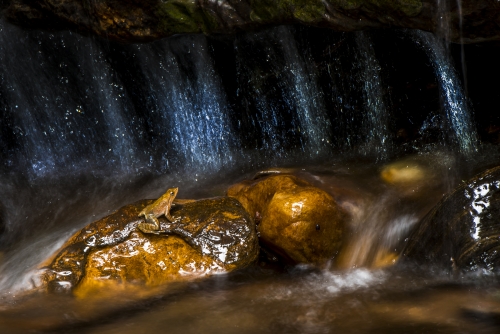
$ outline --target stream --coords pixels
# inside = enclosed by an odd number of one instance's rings
[[[145,44],[119,44],[70,32],[24,30],[0,20],[0,318],[1,333],[49,332],[74,333],[147,333],[167,330],[172,333],[334,333],[497,333],[500,329],[500,288],[496,272],[449,273],[441,268],[422,268],[396,261],[413,227],[444,197],[462,182],[500,161],[496,128],[484,125],[494,120],[490,106],[472,86],[468,98],[452,54],[439,38],[421,31],[393,30],[345,33],[298,26],[281,26],[229,36],[185,35]],[[264,250],[257,263],[239,271],[149,289],[81,300],[70,295],[28,294],[37,284],[38,266],[58,249],[74,232],[128,204],[144,198],[158,198],[167,188],[179,187],[179,198],[202,198],[224,195],[230,185],[252,177],[257,171],[283,166],[330,194],[351,214],[348,238],[336,264],[324,268],[285,264]],[[415,166],[424,174],[413,182],[398,187],[383,179],[383,171],[389,166]]]

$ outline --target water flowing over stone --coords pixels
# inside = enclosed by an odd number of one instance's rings
[[[5,169],[20,168],[30,178],[55,174],[80,173],[98,166],[98,173],[135,173],[148,170],[157,173],[171,172],[179,169],[211,173],[236,164],[236,160],[249,159],[256,163],[265,160],[278,162],[295,158],[300,153],[305,158],[321,157],[332,153],[334,133],[332,129],[330,111],[326,110],[324,90],[318,84],[318,75],[312,55],[299,51],[294,31],[285,26],[234,41],[234,57],[238,74],[236,92],[230,99],[244,104],[236,106],[226,95],[230,90],[218,75],[212,56],[213,48],[205,36],[183,36],[146,45],[110,46],[104,42],[66,32],[62,33],[33,32],[28,34],[6,23],[2,23],[0,56],[6,65],[1,71],[3,126],[2,137],[6,145],[2,151]],[[248,48],[262,48],[264,59],[253,62],[247,54]],[[383,119],[380,108],[373,110],[371,101],[366,107],[371,119]],[[262,72],[263,62],[268,63],[271,76]],[[377,91],[371,90],[369,99],[378,100]],[[362,131],[373,132],[371,122]],[[377,147],[382,147],[385,138],[380,138]],[[14,53],[20,57],[9,57]],[[255,143],[248,139],[254,137]]]
[[[35,31],[27,33],[2,21],[0,56],[5,66],[0,70],[2,105],[2,158],[5,171],[20,170],[29,178],[58,174],[94,172],[103,174],[164,173],[176,172],[209,174],[250,162],[252,166],[295,162],[328,157],[339,152],[353,150],[377,155],[384,160],[394,153],[393,138],[389,133],[391,113],[382,66],[378,62],[374,49],[376,45],[365,31],[350,35],[330,35],[328,49],[319,54],[308,45],[307,34],[295,27],[278,27],[262,32],[245,34],[223,42],[200,35],[184,36],[142,45],[117,45],[67,32],[52,33]],[[461,151],[468,154],[476,149],[476,135],[457,76],[444,51],[426,33],[416,33],[415,39],[428,51],[441,87],[447,117]],[[223,64],[213,55],[222,53],[230,61]]]
[[[300,52],[290,28],[282,26],[275,29],[270,33],[264,34],[260,33],[245,40],[237,40],[235,44],[236,55],[238,64],[238,81],[242,88],[240,93],[246,105],[254,105],[254,114],[249,115],[253,126],[264,133],[259,145],[271,157],[270,150],[274,151],[276,155],[282,158],[286,157],[286,148],[292,146],[291,150],[303,152],[307,155],[317,156],[329,151],[331,127],[323,102],[323,94],[317,83],[317,75],[311,65],[311,56],[306,53]],[[263,51],[253,55],[258,60],[250,60],[247,53],[250,49]],[[262,72],[263,65],[267,68],[267,72]]]
[[[366,142],[367,150],[374,150],[382,159],[387,157],[388,150],[390,149],[390,135],[388,127],[389,115],[385,104],[383,90],[380,75],[380,66],[377,60],[369,37],[363,32],[356,32],[355,40],[358,49],[357,60],[358,65],[361,69],[360,80],[363,84],[363,95],[365,103],[365,115],[363,121],[363,133],[367,134]]]
[[[35,38],[17,38],[22,32],[5,24],[2,36],[2,60],[4,64],[2,75],[2,94],[5,98],[4,112],[12,117],[10,126],[14,129],[15,142],[22,143],[17,149],[19,161],[6,160],[12,164],[25,164],[29,174],[40,176],[56,171],[77,170],[89,162],[130,173],[143,167],[145,160],[149,160],[149,167],[165,172],[174,163],[210,170],[231,161],[230,147],[238,146],[233,139],[222,88],[213,69],[204,37],[196,36],[179,41],[162,42],[155,46],[131,47],[129,52],[138,60],[144,79],[149,83],[144,87],[124,87],[110,60],[105,56],[106,46],[87,38],[65,33],[56,35],[40,33]],[[140,93],[152,102],[141,107],[136,111],[131,100]],[[53,55],[45,55],[47,48],[61,49],[65,57],[60,59]],[[145,140],[151,142],[144,152],[138,147],[146,145]],[[31,64],[22,71],[19,64]],[[21,56],[16,59],[10,56],[13,52]],[[85,141],[93,141],[92,145],[85,145]]]
[[[107,189],[137,182],[144,187],[143,192],[113,194],[112,204],[121,205],[145,196],[153,198],[168,186],[177,186],[186,179],[193,189],[205,190],[200,182],[237,172],[250,172],[271,166],[298,166],[328,163],[346,157],[372,158],[376,161],[386,161],[398,154],[419,152],[427,143],[445,148],[448,141],[430,135],[427,141],[410,138],[400,146],[396,145],[396,132],[400,130],[392,119],[407,116],[393,106],[402,100],[390,93],[400,82],[389,78],[399,69],[396,60],[380,43],[386,41],[386,32],[343,33],[295,26],[281,26],[258,32],[243,33],[230,37],[195,35],[177,36],[147,44],[120,44],[66,32],[25,31],[4,21],[0,21],[0,73],[0,172],[0,201],[5,208],[4,221],[6,233],[1,237],[11,243],[35,231],[29,227],[47,224],[48,229],[55,215],[80,211],[78,199],[73,201],[73,209],[60,204],[65,196],[73,198],[83,194],[100,202],[94,209],[105,211],[101,199],[106,196],[98,189],[86,189],[85,178],[90,177],[96,188],[106,183]],[[439,109],[438,89],[430,90],[429,94],[436,94],[435,103],[412,117],[411,132],[424,126],[440,126],[433,112]],[[461,118],[459,124],[450,119],[448,126],[461,135],[473,128],[472,118]],[[406,42],[406,47],[424,54],[414,42],[393,32],[387,39]],[[439,58],[446,66],[435,67],[437,80],[452,71],[451,63]],[[57,180],[58,186],[52,194],[42,186],[46,180]],[[164,180],[149,188],[143,178],[160,178]],[[454,88],[459,87],[458,78],[450,77]],[[420,105],[420,95],[415,95],[412,103]],[[39,185],[34,196],[33,184]],[[435,75],[428,69],[431,81]]]
[[[192,36],[182,39],[175,39],[168,42],[157,43],[156,47],[141,46],[133,47],[132,51],[137,59],[146,84],[143,93],[150,97],[153,105],[149,113],[157,113],[159,123],[155,124],[161,134],[161,139],[156,145],[172,149],[165,152],[158,167],[162,170],[166,170],[177,162],[181,164],[186,168],[196,168],[200,171],[206,172],[215,170],[232,161],[231,148],[238,148],[239,144],[234,137],[229,119],[227,103],[223,88],[217,75],[214,70],[205,37],[201,36]],[[173,164],[171,163],[172,157],[177,157]]]
[[[431,61],[436,73],[440,86],[444,112],[454,134],[453,142],[455,141],[461,152],[467,155],[477,150],[477,134],[472,122],[467,100],[460,82],[456,71],[451,63],[445,47],[434,35],[420,31],[415,31],[413,34],[416,41],[419,44],[425,49]]]

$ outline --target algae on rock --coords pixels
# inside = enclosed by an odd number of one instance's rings
[[[211,13],[200,6],[198,1],[194,0],[162,0],[157,9],[156,14],[159,19],[159,26],[160,30],[167,34],[192,33],[208,33],[211,31],[217,30],[218,26],[217,20]]]

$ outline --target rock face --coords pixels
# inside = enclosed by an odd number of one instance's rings
[[[334,258],[339,252],[346,229],[346,214],[329,194],[292,175],[274,175],[255,180],[247,181],[232,186],[228,191],[228,195],[237,198],[248,211],[256,217],[261,243],[295,263],[310,263],[321,265]]]
[[[135,227],[144,219],[138,217],[138,213],[153,201],[145,200],[124,207],[112,214],[87,226],[72,237],[50,263],[45,271],[43,280],[50,291],[69,290],[76,287],[76,293],[82,295],[110,281],[125,283],[140,283],[149,286],[156,286],[163,283],[222,272],[226,272],[249,265],[257,258],[259,250],[254,222],[239,202],[231,198],[222,197],[191,202],[171,210],[174,221],[169,223],[163,216],[159,218],[162,232],[157,235],[143,233]]]
[[[448,269],[473,270],[483,269],[490,270],[498,270],[500,263],[500,167],[496,167],[478,175],[459,187],[450,195],[441,201],[422,221],[409,239],[403,251],[402,261],[412,261],[425,265],[438,265]]]
[[[125,41],[145,41],[182,33],[229,33],[244,29],[252,29],[269,25],[298,23],[344,31],[351,31],[369,28],[398,27],[412,28],[433,31],[449,25],[449,36],[452,41],[475,42],[500,39],[500,3],[495,0],[462,0],[460,10],[454,1],[440,8],[435,0],[281,0],[225,0],[219,1],[197,0],[130,0],[126,1],[114,0],[87,1],[77,0],[5,0],[0,7],[7,18],[21,25],[66,28],[70,28],[93,33],[104,37]],[[460,22],[458,12],[462,12],[462,26]],[[463,31],[463,40],[460,35]]]

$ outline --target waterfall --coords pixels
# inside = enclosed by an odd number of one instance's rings
[[[282,26],[273,29],[269,32],[255,33],[235,40],[234,46],[237,70],[238,101],[248,110],[242,121],[249,124],[252,130],[262,133],[254,141],[253,148],[261,151],[260,158],[275,163],[292,158],[297,153],[304,157],[317,157],[329,152],[331,144],[331,125],[323,103],[323,93],[317,82],[317,75],[307,50],[299,50],[293,32],[293,28]]]
[[[107,43],[67,32],[52,33],[36,32],[27,33],[6,23],[1,23],[0,44],[0,89],[2,100],[2,122],[9,122],[3,125],[2,141],[6,143],[3,150],[5,167],[25,170],[30,179],[53,174],[97,172],[131,174],[146,169],[163,173],[179,168],[203,172],[216,171],[222,166],[232,162],[232,149],[238,150],[239,145],[231,127],[224,91],[214,70],[204,35],[165,40],[143,46],[124,46],[119,50],[132,60],[126,66],[139,67],[142,80],[123,82],[124,73],[117,73],[118,61]]]
[[[89,170],[88,166],[107,166],[116,170],[126,170],[132,167],[131,153],[135,144],[124,110],[128,109],[129,102],[123,88],[99,47],[93,40],[66,32],[57,34],[36,32],[30,34],[4,23],[0,23],[0,61],[3,65],[0,71],[0,93],[2,97],[2,121],[6,123],[2,130],[3,154],[7,155],[3,166],[23,171],[30,177],[34,178],[57,173],[77,173],[81,170]]]
[[[317,74],[310,54],[299,52],[291,27],[283,27],[235,40],[233,52],[238,73],[236,95],[229,102],[226,91],[230,88],[223,85],[215,67],[207,36],[180,36],[143,45],[119,45],[67,32],[24,31],[1,21],[0,59],[4,65],[0,71],[0,85],[3,129],[2,136],[5,170],[21,170],[31,179],[53,175],[96,174],[130,175],[140,173],[170,173],[174,172],[211,174],[250,160],[254,166],[264,161],[274,164],[296,162],[308,158],[323,157],[331,152],[331,123],[323,103],[324,95],[317,82]],[[247,54],[245,49],[261,43],[262,54]],[[261,61],[252,68],[250,58],[264,57],[270,68],[266,69]]]
[[[335,51],[331,56],[317,55],[307,44],[303,30],[283,26],[256,33],[247,33],[224,41],[230,64],[219,64],[214,57],[214,40],[203,35],[179,36],[142,45],[120,45],[67,32],[25,31],[0,21],[0,60],[4,66],[0,70],[2,166],[7,173],[21,171],[29,180],[52,175],[98,174],[107,175],[171,174],[175,173],[211,175],[243,165],[250,169],[265,165],[293,164],[323,160],[337,153],[356,152],[386,160],[394,151],[388,123],[392,117],[391,102],[387,97],[381,66],[377,59],[371,38],[363,31],[354,34],[332,33],[327,37]],[[424,46],[432,60],[442,88],[444,110],[463,153],[474,151],[476,139],[464,96],[455,73],[442,47],[429,34],[415,33],[415,39]],[[233,71],[234,81],[222,76]]]
[[[375,151],[380,159],[386,159],[390,148],[390,135],[388,127],[388,123],[389,119],[388,110],[385,104],[380,75],[380,66],[374,53],[373,47],[369,38],[366,33],[361,31],[355,33],[356,46],[358,50],[356,59],[360,68],[359,81],[362,85],[362,89],[364,102],[365,115],[362,122],[362,132],[366,134],[366,140],[363,151],[366,153]]]
[[[302,58],[289,28],[282,26],[276,31],[279,38],[279,43],[283,51],[285,63],[285,74],[288,82],[293,83],[291,95],[297,108],[297,114],[302,127],[301,131],[308,143],[309,148],[312,154],[318,154],[323,151],[329,141],[331,130],[331,126],[324,109],[322,92],[317,85],[315,71],[310,67],[311,61],[305,54],[305,59]]]
[[[152,97],[154,101],[154,109],[149,112],[158,114],[161,129],[158,129],[164,141],[156,143],[164,153],[161,158],[164,170],[170,168],[170,159],[184,168],[203,172],[218,171],[223,165],[232,163],[232,150],[239,147],[231,126],[228,113],[229,109],[221,83],[215,71],[207,48],[206,37],[199,35],[156,42],[154,47],[146,46],[138,46],[133,48],[146,84],[142,93]]]
[[[442,106],[447,120],[454,136],[453,140],[458,146],[458,150],[465,155],[469,155],[477,151],[477,147],[478,141],[476,131],[472,122],[472,119],[467,100],[462,88],[458,75],[451,62],[445,46],[433,34],[421,31],[413,31],[412,35],[416,43],[422,47],[426,52],[431,61],[439,83],[441,92]]]

